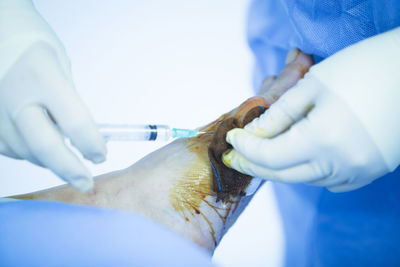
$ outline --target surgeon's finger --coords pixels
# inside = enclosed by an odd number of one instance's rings
[[[302,80],[292,89],[287,92],[262,115],[258,118],[255,119],[244,128],[247,131],[260,137],[269,138],[273,137],[281,133],[287,129],[293,124],[305,116],[313,107],[316,95],[317,95],[317,88],[314,86],[308,86],[308,84]]]
[[[0,139],[0,154],[2,154],[8,157],[10,157],[16,159],[21,159],[21,157],[17,154],[6,144],[2,141]]]
[[[271,139],[261,138],[250,133],[243,129],[234,129],[228,132],[225,140],[232,145],[235,149],[250,161],[261,166],[272,169],[279,169],[286,168],[310,161],[312,159],[314,146],[310,142],[305,133],[308,129],[308,120],[302,120],[294,125],[287,131],[276,137]]]
[[[18,159],[23,159],[27,160],[36,165],[41,166],[43,165],[37,160],[32,154],[27,147],[27,146],[18,130],[16,128],[14,124],[10,122],[11,123],[7,123],[6,130],[8,134],[5,138],[4,141],[0,141],[2,148],[0,148],[1,153],[13,158]]]
[[[38,75],[46,75],[42,80],[43,86],[49,89],[49,92],[43,100],[43,104],[62,131],[62,133],[68,137],[73,145],[82,153],[84,157],[96,163],[99,163],[105,160],[106,150],[105,142],[91,116],[75,90],[72,79],[61,66],[60,62],[54,58],[57,57],[53,54],[51,49],[42,49],[42,64],[46,64],[46,69],[48,73],[38,71]]]
[[[286,169],[278,170],[269,169],[259,165],[253,163],[249,161],[238,152],[236,150],[232,150],[229,152],[225,152],[226,156],[223,157],[223,161],[226,166],[234,169],[242,173],[252,176],[260,177],[266,179],[280,182],[293,183],[305,183],[323,179],[328,176],[329,176],[329,172],[320,168],[317,164],[311,163],[306,163],[302,164],[292,167]]]
[[[88,111],[73,88],[66,88],[60,91],[60,95],[57,101],[54,99],[46,104],[51,116],[53,117],[63,133],[70,139],[72,144],[88,159],[95,163],[99,163],[105,161],[106,152],[106,148],[104,139],[99,132],[97,127]],[[58,86],[64,86],[68,87],[68,85],[64,84]]]
[[[46,167],[50,169],[56,174],[81,191],[89,191],[93,186],[93,180],[91,175],[84,165],[79,160],[65,145],[64,141],[54,125],[45,114],[42,107],[33,105],[31,105],[22,109],[16,117],[15,124],[26,144],[33,155],[36,158]]]
[[[15,147],[15,143],[17,143],[18,148],[17,151],[21,152],[19,153],[18,153],[9,145],[0,140],[0,154],[2,154],[8,157],[20,160],[23,159],[27,160],[34,164],[39,166],[44,167],[42,163],[37,160],[30,152],[28,148],[26,148],[26,145],[18,133],[16,135],[11,138],[15,140],[8,140],[12,142]],[[20,139],[17,142],[16,139]]]

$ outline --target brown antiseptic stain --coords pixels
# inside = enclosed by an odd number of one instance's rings
[[[200,205],[204,203],[215,211],[224,224],[225,223],[234,203],[237,205],[240,200],[236,201],[232,201],[227,204],[226,207],[218,207],[206,199],[207,195],[216,198],[216,194],[213,190],[211,169],[209,165],[201,159],[203,157],[200,155],[187,173],[185,173],[175,186],[170,190],[169,200],[174,209],[182,214],[188,223],[190,220],[190,216],[200,215],[205,220],[209,227],[209,232],[216,246],[217,242],[214,228],[211,221],[207,217],[200,209]],[[198,146],[193,146],[197,150]],[[205,152],[201,153],[204,155]]]
[[[211,204],[204,199],[208,196],[214,196],[215,194],[212,188],[212,177],[211,170],[207,164],[208,157],[207,156],[207,148],[212,138],[212,134],[204,134],[204,135],[189,139],[185,141],[185,145],[189,151],[195,153],[197,157],[195,161],[185,174],[179,180],[177,184],[170,190],[169,199],[170,203],[176,211],[181,212],[187,222],[191,221],[190,220],[189,216],[193,216],[198,215],[202,216],[209,226],[210,228],[210,233],[213,239],[214,243],[216,243],[215,231],[210,220],[208,219],[200,209],[200,206],[202,202]]]
[[[233,128],[242,128],[254,119],[262,114],[269,106],[268,101],[263,97],[257,96],[248,99],[237,108],[227,114],[225,114],[223,119],[216,121],[219,121],[218,125],[213,125],[213,138],[208,148],[208,155],[210,163],[213,169],[213,189],[217,196],[217,202],[221,200],[222,202],[227,203],[244,194],[246,189],[251,181],[252,177],[241,173],[224,165],[222,161],[222,156],[227,150],[232,149],[232,146],[226,142],[226,133]]]
[[[39,199],[33,194],[24,194],[26,195],[22,195],[12,196],[13,199],[26,200],[34,200]]]
[[[222,161],[222,157],[225,152],[233,148],[230,144],[226,142],[226,135],[229,130],[236,128],[242,128],[255,118],[260,116],[265,110],[266,106],[257,106],[248,111],[245,116],[229,118],[222,122],[218,128],[209,147],[208,152],[209,159],[212,165],[213,171],[213,189],[217,195],[217,202],[221,201],[225,203],[229,200],[231,200],[238,196],[245,195],[245,191],[253,177],[239,172],[226,166]]]
[[[256,106],[261,104],[265,105],[265,100],[259,97],[248,100],[238,108],[230,112],[225,114],[213,122],[199,129],[201,131],[210,132],[186,140],[184,144],[188,150],[196,155],[196,161],[189,167],[187,172],[182,176],[170,191],[169,200],[174,209],[182,214],[188,223],[190,220],[190,216],[194,217],[196,215],[202,216],[209,226],[211,235],[215,244],[216,244],[215,230],[211,222],[200,209],[200,205],[204,203],[216,212],[220,219],[225,223],[229,214],[236,209],[241,199],[240,195],[225,200],[223,205],[216,205],[217,193],[214,189],[213,172],[210,162],[208,151],[210,145],[214,137],[214,133],[218,128],[222,122],[232,117],[236,117],[244,119],[247,112]],[[215,203],[212,203],[205,198],[210,195]]]

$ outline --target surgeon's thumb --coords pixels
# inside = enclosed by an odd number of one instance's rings
[[[298,82],[295,86],[283,95],[278,101],[271,105],[269,109],[263,114],[257,118],[243,128],[248,132],[262,138],[271,138],[285,131],[293,124],[305,116],[313,107],[317,92],[317,88],[313,86],[312,79],[306,76],[306,77]]]

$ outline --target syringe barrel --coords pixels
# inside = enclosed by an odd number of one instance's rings
[[[171,128],[167,125],[140,125],[126,124],[122,125],[106,124],[100,124],[99,129],[105,140],[110,141],[110,140],[117,141],[168,141],[171,137]]]

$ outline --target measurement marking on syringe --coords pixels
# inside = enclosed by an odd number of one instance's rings
[[[149,127],[151,130],[150,134],[149,141],[153,141],[156,140],[157,136],[157,126],[155,125],[149,125]]]

